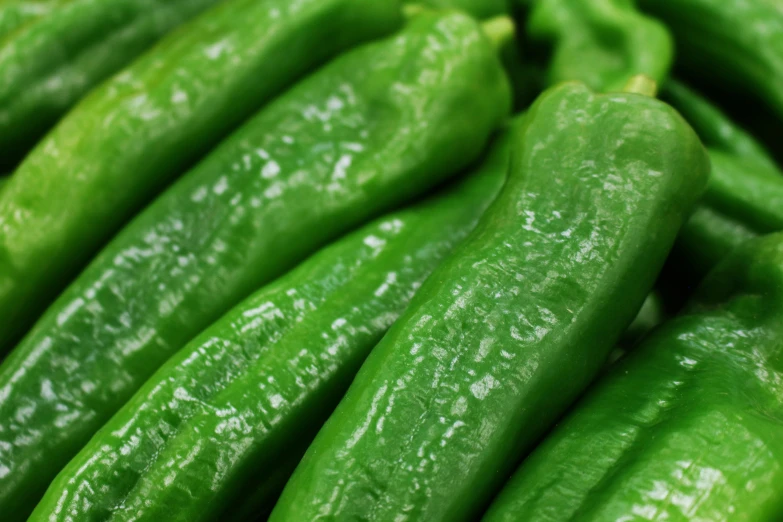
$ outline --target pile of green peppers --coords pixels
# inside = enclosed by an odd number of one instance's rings
[[[772,0],[0,0],[0,319],[0,521],[5,522],[596,522],[634,521],[773,522],[783,520],[783,162],[783,6]]]

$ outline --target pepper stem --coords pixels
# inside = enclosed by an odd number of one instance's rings
[[[643,95],[651,97],[656,97],[658,89],[658,86],[656,81],[645,75],[641,74],[632,77],[626,84],[623,89],[623,92]]]
[[[515,26],[513,20],[507,16],[498,16],[482,22],[482,29],[492,42],[497,50],[501,50],[514,38],[515,32]]]

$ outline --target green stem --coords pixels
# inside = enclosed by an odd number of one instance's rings
[[[634,93],[651,97],[656,97],[658,88],[656,81],[645,75],[641,74],[633,77],[628,81],[623,89],[623,92]]]
[[[506,46],[515,37],[515,26],[513,20],[507,16],[499,16],[487,20],[482,23],[482,27],[485,33],[493,43],[496,49],[500,50]]]

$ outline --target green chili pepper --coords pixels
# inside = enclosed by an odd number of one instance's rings
[[[743,245],[706,278],[698,296],[685,314],[666,323],[600,381],[558,428],[528,457],[491,507],[483,522],[545,521],[594,522],[625,520],[710,521],[746,521],[781,520],[783,511],[783,339],[783,235],[775,234]]]
[[[734,123],[719,110],[682,83],[672,82],[665,88],[664,97],[688,119],[709,150],[712,167],[712,175],[703,202],[683,229],[675,253],[679,265],[684,265],[698,277],[702,276],[731,251],[748,239],[759,235],[783,230],[783,175],[767,152],[745,131]]]
[[[530,12],[526,27],[528,37],[533,45],[547,48],[545,69],[548,83],[555,84],[564,81],[582,81],[597,91],[610,91],[622,89],[628,80],[635,75],[644,74],[661,83],[667,77],[673,58],[672,39],[667,29],[657,21],[642,14],[627,0],[533,0],[529,8]]]
[[[0,167],[13,167],[52,126],[81,98],[97,84],[125,66],[170,30],[214,4],[216,0],[69,0],[60,2],[50,1],[39,4],[12,2],[0,3],[0,35],[6,34],[0,41]]]
[[[673,32],[677,43],[678,61],[684,70],[711,83],[720,83],[725,89],[751,93],[766,104],[779,118],[783,118],[783,8],[778,0],[637,0],[643,9],[660,18]]]
[[[76,107],[25,160],[0,195],[0,317],[0,351],[6,351],[106,241],[167,184],[261,106],[303,74],[350,46],[392,31],[402,20],[397,0],[229,0],[221,3],[163,41],[129,68],[102,85]]]
[[[383,211],[411,199],[466,166],[480,155],[490,134],[506,117],[510,104],[509,87],[492,42],[483,33],[479,24],[465,14],[421,15],[396,37],[346,53],[272,102],[143,212],[111,242],[55,303],[0,368],[0,467],[10,470],[0,478],[0,513],[12,515],[3,522],[26,517],[54,476],[165,360],[238,302],[324,244]]]
[[[78,520],[159,520],[193,522],[254,519],[269,509],[305,448],[342,396],[365,357],[404,308],[425,277],[472,228],[504,183],[509,151],[507,140],[502,140],[479,172],[443,196],[381,219],[320,252],[291,273],[245,300],[170,359],[62,471],[29,521]]]
[[[472,520],[502,483],[514,464],[589,383],[647,295],[679,228],[706,183],[709,162],[696,135],[671,107],[644,95],[624,93],[597,96],[581,84],[564,84],[541,95],[512,137],[512,162],[507,184],[470,237],[428,279],[405,312],[371,353],[346,395],[306,453],[269,519],[273,522],[313,520],[401,520],[430,522]]]

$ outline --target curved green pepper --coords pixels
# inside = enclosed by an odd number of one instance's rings
[[[677,44],[678,60],[689,72],[700,76],[713,83],[717,82],[724,86],[750,93],[762,100],[779,118],[783,118],[783,9],[777,0],[637,0],[641,7],[663,21],[673,31]]]
[[[377,221],[320,252],[292,272],[245,300],[171,358],[60,473],[29,521],[79,520],[200,522],[253,519],[269,509],[303,451],[342,396],[365,357],[397,317],[428,274],[471,229],[499,191],[505,179],[509,147],[503,140],[479,172],[442,196]]]
[[[15,166],[42,136],[81,98],[96,85],[125,66],[173,28],[193,17],[218,0],[71,0],[64,2],[48,2],[33,12],[35,16],[24,17],[25,13],[30,13],[30,6],[23,3],[0,4],[0,35],[16,11],[21,17],[18,28],[0,40],[0,168]]]
[[[705,281],[696,300],[684,315],[663,325],[593,389],[551,435],[529,456],[491,507],[483,522],[543,521],[596,522],[624,520],[711,521],[769,521],[783,518],[783,371],[783,235],[775,234],[744,245],[723,262]]]
[[[242,299],[322,245],[378,214],[414,197],[463,168],[480,155],[492,131],[505,119],[510,105],[509,88],[494,47],[476,22],[465,14],[421,15],[397,36],[346,53],[277,98],[160,197],[116,237],[47,311],[31,332],[0,367],[0,466],[10,471],[0,478],[0,512],[13,521],[27,515],[55,475],[165,360]]]
[[[270,522],[317,520],[396,520],[436,522],[470,520],[477,515],[514,465],[593,378],[648,293],[679,228],[706,183],[709,162],[696,135],[672,108],[647,96],[624,93],[597,96],[581,84],[565,84],[545,92],[532,107],[512,138],[512,161],[508,182],[470,237],[429,278],[400,319],[371,353],[346,395],[306,453],[272,513]]]
[[[183,28],[163,40],[155,49],[86,97],[38,146],[21,165],[0,195],[0,312],[0,352],[5,352],[106,241],[160,190],[266,102],[308,71],[350,46],[392,31],[402,20],[397,0],[229,0],[214,7]]]
[[[664,91],[664,98],[680,111],[692,125],[708,148],[712,166],[712,174],[703,202],[682,230],[675,252],[678,265],[685,266],[697,277],[703,276],[728,253],[748,239],[759,235],[783,230],[783,175],[767,152],[745,131],[734,123],[718,109],[681,83],[671,82]]]
[[[659,22],[640,13],[629,0],[532,0],[526,28],[528,37],[534,45],[547,48],[545,69],[548,83],[555,84],[564,81],[581,81],[597,91],[620,90],[634,75],[645,74],[661,84],[667,76],[673,59],[673,43],[668,30]]]

